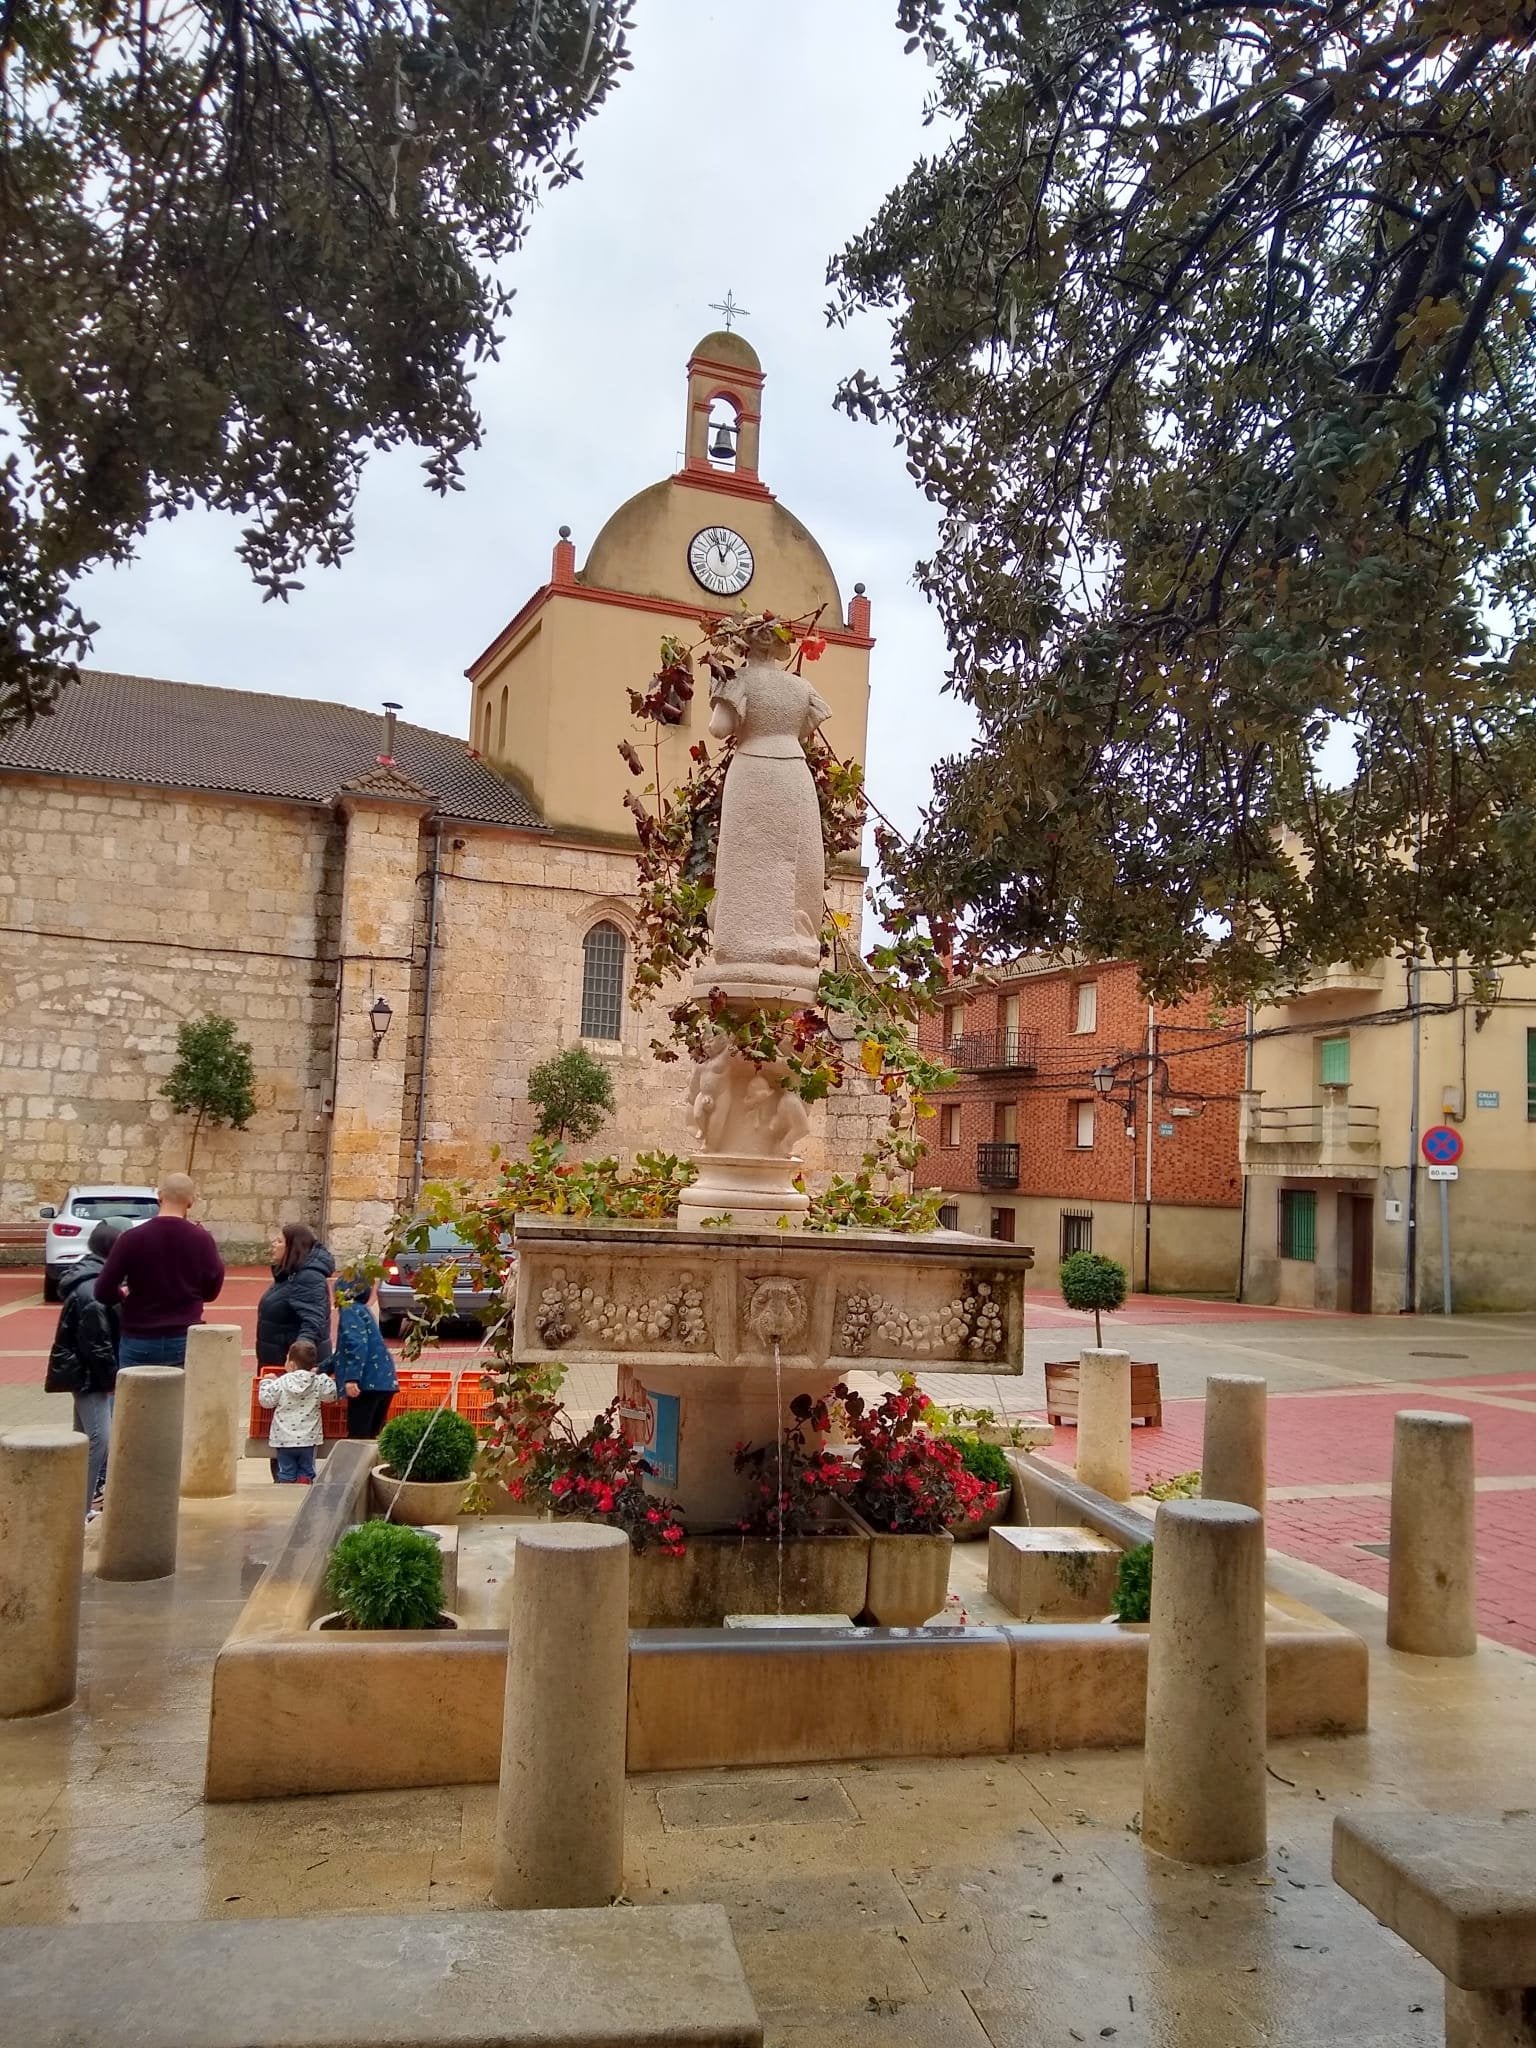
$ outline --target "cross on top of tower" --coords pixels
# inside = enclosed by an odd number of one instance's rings
[[[738,305],[734,300],[732,292],[728,289],[723,301],[710,303],[709,310],[715,311],[723,315],[726,331],[731,332],[734,319],[739,318],[750,317],[750,311]]]

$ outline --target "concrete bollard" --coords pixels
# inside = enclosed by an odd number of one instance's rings
[[[1083,1484],[1118,1502],[1129,1499],[1131,1491],[1131,1361],[1127,1352],[1088,1348],[1080,1354],[1075,1477]]]
[[[0,1435],[0,1720],[45,1713],[68,1706],[76,1692],[88,1448],[83,1435],[56,1428],[15,1428]]]
[[[185,1365],[186,1381],[181,1460],[180,1494],[184,1498],[217,1498],[236,1492],[239,1453],[243,1442],[241,1336],[238,1326],[194,1325],[188,1332]]]
[[[1142,1839],[1149,1848],[1187,1863],[1217,1865],[1249,1861],[1266,1850],[1266,1691],[1263,1522],[1253,1508],[1215,1500],[1166,1502],[1156,1517],[1147,1692]]]
[[[1430,1411],[1399,1411],[1395,1418],[1390,1527],[1387,1644],[1392,1649],[1428,1656],[1467,1656],[1476,1652],[1475,1569],[1475,1476],[1473,1424],[1464,1416]]]
[[[493,1904],[518,1909],[603,1906],[622,1891],[628,1684],[629,1542],[620,1530],[573,1523],[531,1527],[519,1534],[512,1581],[509,1651],[496,1829]]]
[[[140,1366],[121,1369],[117,1380],[107,1486],[97,1567],[98,1580],[141,1581],[171,1576],[176,1570],[178,1502],[186,1373],[180,1367]]]
[[[1201,1492],[1203,1499],[1234,1502],[1264,1513],[1266,1495],[1267,1382],[1263,1377],[1239,1375],[1210,1375],[1205,1382]]]

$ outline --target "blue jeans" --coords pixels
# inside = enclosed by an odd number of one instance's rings
[[[316,1454],[313,1446],[276,1448],[275,1454],[277,1483],[313,1483],[316,1473]]]
[[[101,1484],[107,1461],[113,1402],[112,1392],[93,1392],[75,1395],[73,1406],[75,1429],[88,1439],[88,1477],[86,1491],[86,1506],[88,1510]]]
[[[148,1365],[165,1365],[185,1368],[186,1332],[133,1336],[125,1334],[120,1338],[118,1362],[120,1367]]]

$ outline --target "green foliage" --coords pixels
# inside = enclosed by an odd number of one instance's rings
[[[1292,0],[1197,10],[1154,0],[899,0],[901,28],[933,66],[937,144],[832,266],[835,317],[888,311],[894,374],[850,377],[839,396],[847,411],[895,427],[918,485],[938,511],[939,545],[917,573],[948,632],[952,687],[978,717],[975,744],[938,767],[935,802],[910,848],[893,841],[883,864],[911,903],[966,911],[968,945],[980,956],[1062,945],[1136,961],[1156,994],[1207,984],[1222,999],[1304,978],[1312,964],[1415,951],[1480,963],[1524,954],[1536,925],[1536,389],[1531,100],[1536,84],[1536,19],[1511,0],[1453,8],[1372,0],[1344,11]]]
[[[430,1411],[405,1411],[391,1418],[378,1435],[379,1462],[396,1478],[410,1477],[413,1482],[440,1483],[469,1480],[480,1441],[471,1423],[449,1410]]]
[[[1171,1476],[1167,1479],[1150,1481],[1142,1490],[1150,1499],[1158,1502],[1177,1499],[1197,1498],[1200,1494],[1201,1474],[1199,1469]]]
[[[511,297],[497,267],[519,247],[540,195],[579,174],[569,142],[624,69],[629,0],[549,0],[499,7],[472,0],[373,0],[364,8],[285,0],[143,8],[126,0],[9,0],[0,23],[0,160],[4,165],[5,288],[0,294],[0,395],[16,451],[0,458],[0,731],[47,711],[95,632],[70,599],[75,580],[95,563],[129,561],[149,523],[200,502],[241,520],[240,554],[269,597],[287,598],[308,562],[334,567],[349,553],[360,472],[370,449],[416,445],[434,490],[458,489],[461,457],[482,438],[471,395],[473,366],[493,356]]]
[[[1153,1565],[1153,1544],[1147,1543],[1123,1553],[1117,1568],[1112,1610],[1116,1619],[1121,1622],[1144,1623],[1149,1622]]]
[[[436,1626],[443,1604],[442,1556],[437,1544],[421,1531],[376,1519],[362,1524],[341,1537],[330,1557],[326,1577],[328,1595],[359,1629],[422,1629]]]
[[[1064,1260],[1059,1268],[1059,1281],[1065,1305],[1076,1311],[1095,1314],[1096,1342],[1102,1343],[1101,1312],[1113,1312],[1123,1307],[1128,1291],[1128,1279],[1125,1266],[1107,1256],[1080,1250]]]
[[[1012,1472],[1002,1447],[965,1434],[949,1433],[943,1439],[958,1448],[966,1471],[994,1486],[1011,1487]]]
[[[537,1064],[528,1075],[528,1099],[538,1111],[537,1131],[541,1138],[562,1142],[569,1137],[580,1144],[595,1134],[606,1116],[614,1112],[615,1101],[611,1075],[584,1047],[574,1046]]]
[[[255,1110],[252,1046],[236,1038],[236,1025],[233,1019],[213,1014],[183,1023],[178,1030],[176,1062],[160,1091],[178,1112],[196,1115],[189,1146],[188,1171],[192,1166],[198,1137],[205,1121],[244,1130]]]

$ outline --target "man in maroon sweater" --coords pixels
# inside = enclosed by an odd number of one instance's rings
[[[96,1300],[118,1308],[121,1330],[118,1366],[157,1365],[184,1366],[187,1330],[203,1319],[203,1304],[217,1298],[224,1282],[224,1265],[210,1232],[188,1219],[195,1199],[194,1185],[186,1174],[171,1174],[160,1184],[158,1216],[120,1234],[93,1286]]]

